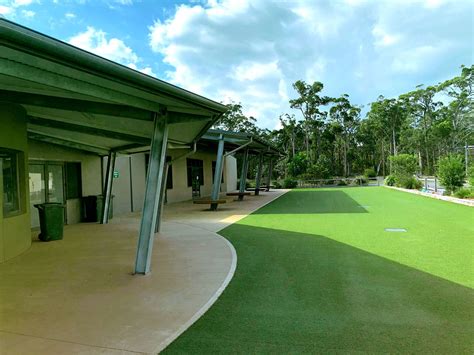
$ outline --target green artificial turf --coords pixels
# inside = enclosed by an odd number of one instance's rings
[[[222,295],[206,314],[166,349],[164,353],[237,353],[246,354],[279,353],[290,354],[313,353],[440,353],[453,354],[474,352],[474,263],[474,208],[378,187],[330,189],[294,190],[219,233],[234,245],[238,256],[237,270],[233,279]],[[407,233],[389,233],[384,228],[405,228]]]

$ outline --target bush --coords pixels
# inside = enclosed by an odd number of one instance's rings
[[[301,152],[297,154],[289,161],[288,166],[288,171],[289,175],[294,177],[298,177],[306,172],[308,168],[308,160],[306,154],[302,152]]]
[[[392,175],[388,175],[385,179],[385,185],[390,186],[394,186],[396,183],[395,177]]]
[[[364,174],[363,175],[368,178],[371,178],[376,177],[376,173],[375,169],[371,168],[368,168],[364,170]]]
[[[421,181],[420,181],[414,177],[409,178],[411,179],[404,180],[404,184],[401,187],[408,189],[421,189],[423,185]]]
[[[339,186],[345,186],[348,184],[344,181],[346,180],[339,180],[337,184]]]
[[[412,180],[417,168],[417,160],[415,156],[408,154],[402,154],[395,156],[391,156],[390,159],[392,166],[392,171],[391,173],[394,177],[396,186],[403,187],[407,186],[413,183]]]
[[[464,165],[462,160],[460,156],[451,155],[440,159],[438,163],[438,175],[440,179],[441,184],[445,186],[447,191],[451,193],[459,188],[463,186],[465,175]]]
[[[320,155],[315,163],[308,167],[308,171],[309,175],[311,175],[310,179],[327,179],[331,177],[331,173],[329,167],[331,166],[331,162],[326,156],[322,155]]]
[[[454,194],[455,197],[462,199],[469,197],[473,194],[470,189],[464,188],[459,188]]]
[[[276,190],[277,189],[281,189],[282,187],[282,185],[278,180],[273,183],[273,184]]]
[[[366,185],[368,184],[368,180],[367,177],[363,176],[356,176],[357,182],[356,180],[356,184],[362,185]]]
[[[290,189],[297,187],[297,180],[295,180],[291,178],[286,178],[288,179],[284,179],[283,184],[282,183],[283,188]]]

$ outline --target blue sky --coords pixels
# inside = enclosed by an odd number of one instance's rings
[[[267,0],[148,1],[144,0],[0,0],[0,15],[26,26],[218,101],[242,103],[246,113],[255,117],[261,127],[272,128],[278,126],[278,116],[283,113],[300,114],[289,108],[288,100],[295,96],[291,84],[299,78],[308,82],[321,81],[325,84],[324,94],[332,96],[348,93],[353,103],[366,106],[381,94],[392,98],[413,89],[419,84],[434,84],[457,75],[461,64],[473,65],[474,0],[415,0],[411,1],[341,0],[324,1],[310,0],[273,1]]]

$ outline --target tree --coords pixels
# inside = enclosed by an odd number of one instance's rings
[[[390,159],[392,166],[392,171],[391,175],[393,175],[395,179],[397,186],[409,188],[410,185],[417,168],[417,162],[416,158],[412,155],[408,154],[402,154],[395,156],[391,156]]]
[[[445,186],[448,193],[453,193],[459,188],[463,186],[465,175],[465,168],[461,157],[456,155],[450,155],[440,159],[438,163],[438,169],[437,173],[440,179],[441,184]]]
[[[243,114],[242,109],[242,104],[233,102],[226,105],[228,109],[221,117],[217,123],[212,127],[215,129],[220,129],[230,131],[241,132],[245,132],[255,134],[260,134],[261,130],[256,126],[256,120],[253,116],[248,117]]]
[[[339,98],[333,99],[334,105],[330,108],[329,115],[332,121],[335,125],[335,130],[338,134],[342,146],[343,164],[343,174],[347,177],[350,170],[348,159],[348,154],[350,147],[355,147],[354,140],[355,135],[359,122],[360,108],[356,106],[351,105],[348,94],[344,94]]]
[[[308,160],[306,154],[302,152],[300,152],[294,156],[290,161],[288,165],[288,172],[290,176],[295,178],[300,176],[305,173],[306,173],[308,166]]]
[[[320,143],[321,127],[327,114],[321,110],[321,106],[327,105],[331,99],[325,96],[320,96],[320,93],[324,87],[322,83],[317,81],[310,85],[301,80],[297,80],[293,85],[293,88],[298,92],[299,97],[289,101],[291,108],[298,109],[302,113],[304,120],[305,143],[306,153],[310,160],[313,161],[314,156],[311,154],[310,149],[311,140],[313,133],[316,137],[316,155],[319,155],[320,151]]]

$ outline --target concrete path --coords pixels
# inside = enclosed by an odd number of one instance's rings
[[[109,225],[81,224],[66,226],[64,240],[49,243],[35,242],[28,251],[0,266],[0,354],[112,354],[157,353],[178,336],[212,305],[230,281],[236,266],[236,256],[233,247],[215,232],[236,221],[286,192],[281,190],[248,197],[242,202],[232,202],[221,206],[217,212],[203,211],[204,207],[189,202],[166,205],[162,233],[156,235],[153,254],[152,273],[146,276],[132,276],[139,223],[139,214],[113,219]]]

